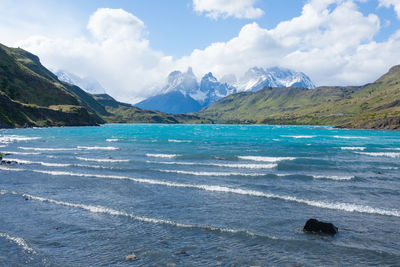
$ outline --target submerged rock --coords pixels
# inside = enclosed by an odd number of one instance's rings
[[[309,219],[306,223],[303,229],[303,231],[310,232],[319,233],[323,233],[327,234],[334,235],[338,232],[338,228],[336,227],[331,223],[321,222],[315,219]]]

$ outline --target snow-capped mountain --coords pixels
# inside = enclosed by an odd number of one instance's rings
[[[220,99],[228,95],[236,92],[236,89],[226,83],[221,83],[210,73],[207,74],[202,78],[199,86],[196,77],[193,73],[192,68],[189,67],[187,71],[183,73],[179,71],[174,71],[170,73],[167,79],[167,83],[161,91],[161,94],[151,97],[141,102],[136,104],[137,107],[145,109],[152,109],[175,114],[181,113],[196,112],[205,107],[212,105]]]
[[[241,79],[236,83],[234,85],[237,89],[238,92],[245,91],[251,91],[255,92],[260,90],[265,87],[304,87],[310,89],[316,88],[315,87],[310,78],[302,72],[298,72],[288,69],[276,67],[266,69],[262,68],[254,67],[249,69]]]
[[[266,69],[256,67],[249,69],[241,79],[237,81],[235,75],[225,75],[220,81],[210,72],[203,76],[199,85],[191,67],[189,67],[186,72],[174,71],[169,74],[166,85],[162,89],[160,94],[149,98],[135,105],[140,108],[158,110],[164,112],[177,114],[181,113],[196,112],[205,107],[209,107],[222,98],[234,93],[244,91],[257,91],[267,87],[288,87],[292,86],[305,87],[311,89],[315,87],[308,76],[303,73],[277,67]]]
[[[86,77],[82,78],[72,73],[66,71],[60,70],[55,73],[57,76],[59,80],[75,85],[79,87],[87,92],[91,94],[106,94],[105,90],[98,81],[93,78],[89,77]]]
[[[182,73],[181,71],[174,71],[169,74],[167,81],[167,85],[162,89],[162,93],[166,93],[175,91],[179,91],[183,94],[185,95],[190,94],[196,94],[197,91],[198,93],[199,85],[197,79],[193,72],[191,67],[189,67],[186,72]]]
[[[216,77],[215,78],[211,72],[207,73],[209,74],[204,75],[201,81],[200,86],[200,91],[203,96],[204,94],[204,97],[199,101],[202,106],[206,107],[210,106],[215,103],[220,99],[234,93],[236,93],[236,88],[226,83],[222,83],[218,81]]]

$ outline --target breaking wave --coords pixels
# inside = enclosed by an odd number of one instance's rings
[[[347,180],[351,180],[355,178],[355,176],[342,176],[326,175],[312,175],[313,178],[318,179],[327,179],[340,181]]]
[[[188,188],[208,191],[212,192],[229,193],[257,197],[261,197],[271,199],[276,199],[303,204],[310,206],[319,208],[344,211],[349,212],[355,212],[380,215],[400,217],[400,210],[391,209],[391,210],[371,207],[369,206],[349,203],[333,202],[313,200],[304,199],[292,196],[274,194],[253,190],[215,185],[193,184],[180,183],[157,180],[141,178],[135,178],[124,176],[89,174],[82,173],[64,172],[52,171],[32,170],[16,169],[6,168],[7,170],[14,171],[29,171],[57,176],[58,175],[63,175],[100,178],[109,179],[114,179],[129,180],[134,182],[141,183],[171,187]],[[0,169],[4,169],[2,166]]]
[[[367,148],[365,147],[341,147],[341,150],[359,150],[363,151]]]
[[[25,240],[19,237],[12,236],[6,233],[0,233],[0,237],[6,238],[8,240],[16,244],[21,247],[26,251],[34,254],[35,252],[33,248],[29,247]]]
[[[259,173],[247,173],[227,172],[200,172],[190,171],[172,170],[159,170],[157,171],[169,173],[185,174],[199,176],[265,176],[265,174]]]
[[[149,157],[164,158],[174,158],[178,156],[178,154],[155,154],[147,153],[146,156]]]
[[[286,160],[293,160],[297,159],[294,157],[275,157],[257,156],[238,156],[239,159],[255,161],[264,162],[272,162],[270,163],[278,162]]]
[[[125,159],[104,159],[92,158],[76,157],[76,159],[84,161],[102,162],[107,162],[111,163],[120,162],[128,162],[131,160]]]
[[[6,143],[4,144],[11,143],[17,141],[27,141],[41,139],[41,137],[31,137],[15,135],[2,135],[4,136],[0,136],[0,143]]]
[[[165,162],[149,161],[145,161],[148,163],[158,164],[171,165],[186,165],[213,166],[221,167],[234,168],[255,169],[269,169],[277,167],[277,164],[273,163],[269,164],[241,164],[221,163],[205,163],[185,162]]]
[[[354,153],[365,155],[376,157],[385,157],[396,158],[400,157],[400,152],[356,152]]]
[[[117,150],[120,148],[116,147],[110,147],[112,146],[107,147],[103,147],[95,146],[91,147],[87,146],[79,146],[76,148],[83,150]]]

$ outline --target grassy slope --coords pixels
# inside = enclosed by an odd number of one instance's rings
[[[10,48],[0,44],[0,91],[1,95],[0,120],[1,127],[47,126],[74,125],[94,125],[105,122],[95,113],[106,113],[105,109],[88,94],[79,88],[59,81],[57,77],[41,65],[38,57],[20,48]]]
[[[359,128],[379,128],[396,129],[400,128],[400,66],[396,66],[374,83],[359,87],[320,87],[313,90],[309,90],[302,88],[267,88],[255,93],[241,93],[229,96],[221,100],[211,107],[196,113],[200,116],[212,119],[222,123],[255,123],[278,124],[301,124],[334,125]]]
[[[144,110],[133,106],[129,104],[122,103],[117,101],[110,96],[106,94],[102,94],[98,95],[94,95],[95,99],[105,107],[109,115],[103,116],[102,117],[104,120],[110,123],[173,123],[171,124],[180,123],[212,123],[212,120],[203,119],[199,117],[194,115],[190,115],[180,114],[181,115],[167,114],[162,112],[149,110]]]

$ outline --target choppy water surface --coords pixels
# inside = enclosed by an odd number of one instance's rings
[[[6,154],[5,160],[19,162],[0,166],[0,265],[63,266],[113,265],[224,266],[364,266],[368,265],[395,266],[400,264],[400,133],[389,131],[362,131],[333,129],[329,127],[283,126],[181,125],[142,125],[108,125],[96,127],[0,130],[0,151]],[[340,228],[335,237],[302,233],[302,227],[309,217],[331,222]],[[125,256],[133,252],[137,257],[136,261],[125,262]]]

